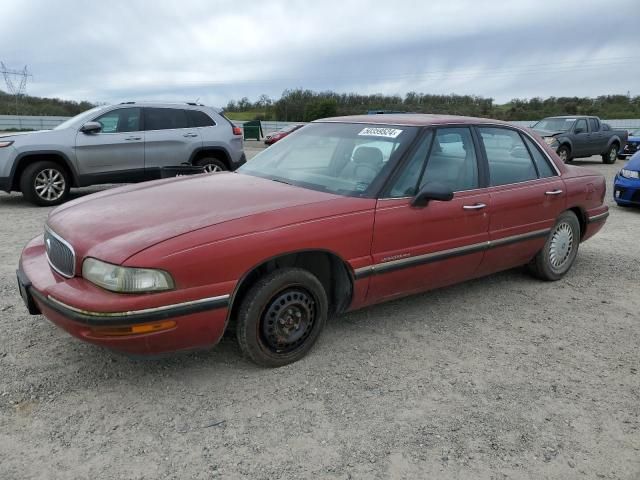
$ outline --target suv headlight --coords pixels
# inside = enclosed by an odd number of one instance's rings
[[[640,177],[640,172],[626,169],[622,169],[620,172],[620,175],[626,178],[635,179],[639,179]]]
[[[88,258],[84,260],[82,268],[82,276],[89,281],[100,287],[110,291],[122,293],[133,293],[156,292],[174,289],[174,282],[169,273],[161,270],[138,268],[123,267],[111,264],[92,258]]]

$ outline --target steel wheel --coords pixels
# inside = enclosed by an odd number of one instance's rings
[[[262,333],[265,346],[275,353],[289,353],[305,342],[312,330],[316,316],[316,306],[312,296],[305,290],[299,287],[293,287],[285,290],[273,298],[267,307],[262,318]]]
[[[558,150],[558,152],[557,153],[563,163],[567,163],[569,157],[568,156],[568,151],[566,148],[562,147]]]
[[[48,202],[52,202],[60,199],[64,194],[66,190],[66,184],[64,176],[57,170],[51,168],[47,168],[38,173],[34,180],[34,188],[37,195]]]
[[[552,268],[559,271],[564,266],[570,257],[573,250],[574,236],[571,226],[567,223],[559,223],[556,227],[552,234],[551,240],[549,246],[549,258]]]

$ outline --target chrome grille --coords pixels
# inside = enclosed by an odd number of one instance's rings
[[[49,228],[45,228],[44,239],[47,258],[51,267],[60,274],[66,277],[73,277],[75,272],[75,253],[72,247],[63,239],[49,229]]]

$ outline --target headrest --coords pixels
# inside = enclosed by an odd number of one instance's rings
[[[376,167],[383,163],[383,155],[380,149],[373,147],[360,146],[355,152],[353,159],[355,163],[360,164],[367,164]]]

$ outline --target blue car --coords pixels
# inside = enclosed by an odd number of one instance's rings
[[[618,158],[623,159],[630,157],[640,150],[640,128],[629,132],[627,143],[619,150],[618,154]]]
[[[618,205],[624,206],[631,205],[640,206],[640,151],[633,155],[620,172],[616,176],[614,180],[614,199]]]

